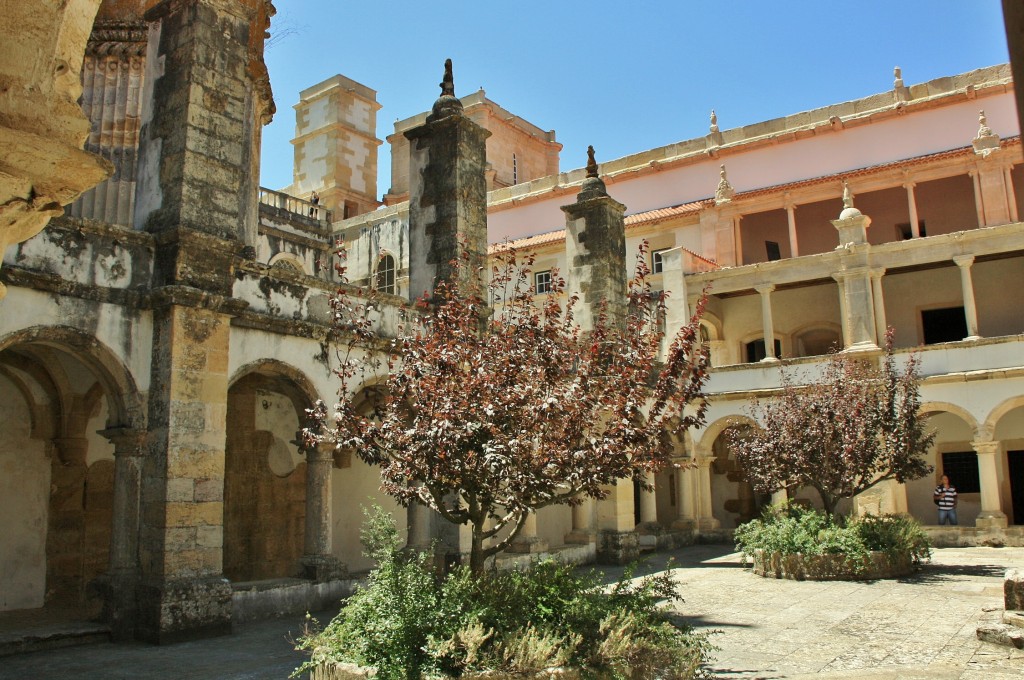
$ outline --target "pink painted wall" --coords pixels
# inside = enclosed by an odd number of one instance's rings
[[[1010,92],[899,117],[834,133],[827,133],[797,141],[764,147],[725,158],[731,183],[738,192],[842,172],[969,145],[978,128],[978,110],[984,107],[991,128],[1003,138],[1019,134],[1015,103]],[[709,160],[628,180],[622,178],[608,185],[609,195],[627,206],[627,215],[711,197],[717,185],[719,160]],[[565,226],[560,206],[572,200],[560,197],[494,213],[489,216],[489,237],[492,242],[506,237],[517,238],[549,231]]]

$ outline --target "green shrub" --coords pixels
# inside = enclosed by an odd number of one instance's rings
[[[736,548],[743,551],[745,559],[758,549],[767,553],[815,555],[838,554],[846,555],[851,565],[863,567],[870,552],[881,551],[894,558],[903,555],[909,556],[917,565],[930,558],[930,541],[917,521],[906,515],[863,516],[842,525],[819,511],[788,503],[767,508],[760,519],[753,520],[735,530]]]
[[[311,655],[296,675],[322,663],[345,662],[377,667],[380,680],[412,680],[424,676],[459,677],[466,672],[493,671],[525,674],[551,667],[573,666],[609,677],[636,677],[678,680],[698,677],[713,648],[706,634],[670,625],[659,604],[679,597],[670,572],[635,580],[631,568],[612,587],[604,588],[600,575],[550,561],[536,563],[531,569],[474,576],[465,568],[456,568],[444,580],[436,579],[427,556],[402,557],[392,521],[380,509],[368,514],[362,543],[378,562],[365,587],[357,591],[338,615],[321,631],[309,630],[296,646]]]

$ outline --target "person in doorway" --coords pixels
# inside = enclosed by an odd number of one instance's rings
[[[938,507],[938,525],[948,524],[954,526],[958,525],[956,509],[957,503],[957,489],[951,485],[948,475],[943,474],[941,478],[941,484],[935,488],[934,495],[934,500]]]

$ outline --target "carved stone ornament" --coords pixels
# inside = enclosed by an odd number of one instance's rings
[[[1000,138],[987,124],[987,118],[983,109],[979,113],[979,129],[977,135],[972,141],[972,145],[977,155],[986,158],[1000,149]]]
[[[715,194],[715,202],[717,206],[731,201],[735,193],[734,189],[728,180],[725,165],[720,165],[720,179]]]

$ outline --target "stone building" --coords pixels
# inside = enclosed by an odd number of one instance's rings
[[[581,250],[580,227],[625,239],[627,252],[649,239],[656,280],[673,294],[668,330],[683,322],[694,296],[708,284],[713,295],[703,324],[714,359],[709,425],[678,444],[678,455],[698,465],[657,476],[653,495],[621,482],[607,502],[544,510],[529,523],[518,550],[556,552],[566,559],[623,559],[643,547],[727,531],[767,500],[753,495],[721,442],[724,429],[744,424],[746,400],[778,388],[780,365],[814,367],[833,342],[871,354],[886,324],[895,326],[900,351],[921,351],[926,408],[939,432],[933,461],[962,476],[962,527],[950,540],[1020,542],[1023,519],[1024,381],[1020,359],[1024,318],[1011,291],[1024,284],[1021,147],[1008,68],[995,67],[889,92],[739,129],[711,128],[706,136],[609,162],[597,169],[559,173],[555,136],[512,115],[478,92],[459,101],[448,87],[431,112],[400,122],[389,140],[398,168],[383,208],[377,209],[375,92],[340,75],[304,91],[298,104],[294,184],[280,192],[258,187],[260,128],[276,113],[261,50],[273,7],[268,0],[79,0],[43,4],[3,1],[0,77],[18,96],[0,101],[0,295],[0,489],[8,509],[0,522],[0,614],[33,610],[74,619],[100,614],[114,637],[166,642],[228,632],[233,622],[320,606],[347,591],[347,573],[369,567],[357,545],[362,506],[373,500],[392,510],[413,546],[439,536],[458,554],[464,541],[420,509],[402,510],[378,492],[377,471],[339,452],[299,445],[306,409],[336,394],[329,295],[338,288],[331,252],[335,236],[348,237],[357,281],[390,292],[377,320],[386,333],[410,312],[409,299],[431,289],[457,236],[465,237],[483,262],[488,244],[508,238],[539,253],[536,285],[543,292],[545,272],[566,267],[566,248]],[[903,510],[929,521],[929,479],[857,500],[858,507]],[[857,208],[843,209],[844,181]],[[420,211],[423,196],[444,209]]]

